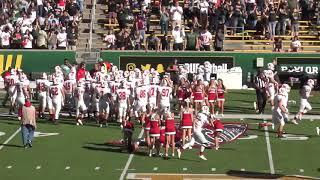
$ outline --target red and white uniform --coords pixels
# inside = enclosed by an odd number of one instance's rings
[[[222,122],[221,123],[220,119],[215,119],[217,120],[213,121],[213,125],[214,125],[215,132],[222,132],[224,128],[224,126]]]
[[[194,102],[203,102],[204,98],[204,93],[202,89],[203,88],[200,88],[198,89],[193,92],[193,96]]]
[[[16,83],[16,87],[17,95],[16,102],[18,106],[23,106],[25,104],[25,100],[26,98],[24,92],[24,86],[23,82],[18,82]]]
[[[273,83],[274,79],[274,72],[272,70],[268,69],[269,70],[264,70],[264,74],[268,81],[266,85],[267,85],[266,88],[267,95],[272,99],[270,100],[273,100],[275,95],[275,84]]]
[[[148,103],[150,107],[151,108],[153,109],[157,107],[157,100],[158,90],[159,86],[154,84],[149,86],[148,97]]]
[[[215,102],[217,99],[217,89],[212,87],[211,86],[208,90],[208,101],[211,102]]]
[[[136,99],[137,97],[136,111],[140,112],[138,111],[146,112],[146,106],[148,102],[148,90],[149,92],[148,86],[140,86],[136,88]]]
[[[194,130],[193,137],[194,135],[194,139],[198,139],[201,144],[206,144],[210,142],[207,140],[202,132],[202,130],[204,126],[204,125],[209,123],[209,116],[206,114],[199,112],[201,113],[198,113],[195,121],[193,129]]]
[[[6,79],[8,90],[9,97],[12,103],[13,102],[14,102],[16,98],[17,94],[16,88],[16,84],[20,81],[19,80],[17,75],[11,75],[7,77],[6,78]]]
[[[310,111],[312,108],[312,107],[308,101],[308,99],[310,96],[312,89],[312,87],[308,85],[304,85],[301,90],[300,93],[300,103],[299,112],[307,113],[306,112],[306,111]]]
[[[115,102],[117,97],[117,93],[116,95],[117,90],[119,87],[121,83],[119,82],[111,81],[109,85],[110,89],[111,89],[112,101],[114,101]]]
[[[78,116],[80,113],[80,111],[86,111],[87,109],[87,107],[85,103],[84,98],[85,88],[82,86],[77,86],[74,90],[74,97],[75,101],[76,113]]]
[[[167,109],[170,109],[170,101],[172,93],[172,88],[167,86],[160,86],[158,92],[159,90],[160,96],[160,107],[161,111],[163,111]]]
[[[144,125],[144,130],[146,131],[150,131],[150,126],[151,126],[150,122],[151,116],[149,115],[147,116],[146,116],[144,120],[145,120]]]
[[[49,81],[45,79],[39,79],[37,80],[36,81],[36,86],[38,93],[38,99],[41,106],[45,108],[46,107],[47,99],[47,90],[49,85]]]
[[[217,100],[222,101],[226,100],[225,99],[224,92],[225,94],[225,89],[223,87],[219,87],[218,85],[217,90]]]
[[[166,140],[165,133],[165,128],[166,130],[165,126],[160,126],[160,136],[159,140],[162,145],[165,144],[165,138]]]
[[[190,95],[189,91],[187,86],[180,86],[178,89],[177,94],[178,100],[183,101],[189,97]]]
[[[172,135],[176,134],[175,128],[175,124],[174,117],[173,118],[170,114],[167,118],[166,116],[165,125],[165,134],[168,135]]]
[[[184,129],[191,129],[193,125],[192,115],[192,111],[191,111],[187,109],[183,109],[182,116],[181,127]]]
[[[66,80],[64,83],[63,88],[64,86],[65,94],[65,105],[69,107],[69,108],[72,107],[73,103],[71,102],[73,102],[73,98],[74,86],[76,82],[73,80]]]
[[[92,90],[93,88],[92,97],[92,102],[91,100],[92,106],[92,110],[95,112],[99,112],[99,106],[100,96],[101,88],[101,84],[96,83],[92,83],[91,86]]]
[[[92,96],[93,92],[92,86],[90,81],[85,81],[84,86],[85,91],[84,94],[84,101],[87,108],[89,108],[91,105]]]
[[[57,84],[53,84],[55,85],[51,85],[49,89],[50,96],[52,100],[52,104],[55,110],[55,119],[58,119],[59,118],[59,114],[62,106],[62,101],[63,97],[62,92],[61,85]]]
[[[201,45],[205,45],[206,46],[210,45],[211,39],[212,41],[212,34],[208,31],[204,32],[202,32],[200,33]]]
[[[151,137],[160,137],[160,132],[159,119],[157,119],[155,114],[152,114],[150,120],[150,131],[149,133]]]
[[[124,88],[119,88],[121,89],[118,89],[116,93],[117,93],[118,105],[118,110],[120,119],[122,119],[122,117],[125,117],[127,113],[128,104],[128,100],[130,95],[130,91],[128,89]]]

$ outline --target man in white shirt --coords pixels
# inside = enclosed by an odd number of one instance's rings
[[[64,27],[62,27],[62,30],[58,33],[57,37],[58,43],[58,48],[56,49],[61,49],[66,50],[67,44],[67,37],[66,28]]]
[[[11,36],[9,31],[9,27],[7,26],[5,27],[3,32],[0,32],[0,36],[2,48],[5,49],[9,49],[10,47],[10,38]]]
[[[173,49],[174,50],[181,50],[179,51],[183,50],[183,45],[185,34],[184,30],[182,28],[182,31],[178,25],[176,26],[175,27],[172,32],[172,36],[174,40]]]
[[[299,41],[297,36],[294,36],[292,41],[291,44],[291,50],[292,52],[296,52],[300,51],[301,46],[301,42]]]
[[[212,34],[206,29],[204,30],[200,33],[200,46],[201,44],[200,48],[201,50],[210,51],[210,45],[212,41]]]
[[[170,12],[172,16],[172,27],[176,27],[177,26],[181,27],[182,18],[183,12],[183,10],[181,6],[179,6],[179,1],[176,1],[175,4],[176,5],[171,7]]]

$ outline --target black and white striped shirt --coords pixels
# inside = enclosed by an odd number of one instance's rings
[[[257,75],[254,80],[255,86],[256,84],[256,88],[260,89],[265,88],[266,84],[266,83],[263,78],[262,78],[258,75]]]

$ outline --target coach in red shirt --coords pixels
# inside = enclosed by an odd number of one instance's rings
[[[85,74],[86,72],[85,67],[85,63],[82,62],[82,64],[81,62],[77,70],[76,79],[78,81],[83,78],[85,78]]]

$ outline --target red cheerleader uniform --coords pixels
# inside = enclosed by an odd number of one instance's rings
[[[145,131],[150,131],[150,116],[146,116],[145,119],[144,127]]]
[[[217,93],[216,89],[212,88],[210,88],[208,92],[208,101],[211,102],[215,102],[217,98]]]
[[[202,102],[204,98],[203,91],[202,90],[198,90],[198,91],[193,92],[193,98],[195,102]]]
[[[165,128],[166,127],[162,126],[160,128],[160,136],[159,140],[161,144],[165,144],[165,138],[166,140],[165,135]]]
[[[192,120],[192,113],[188,111],[183,111],[182,116],[182,121],[181,125],[182,129],[191,129],[193,125]]]
[[[174,118],[172,117],[168,117],[165,122],[165,134],[168,135],[174,135],[176,133],[175,129],[175,125]]]
[[[150,133],[149,131],[150,137],[160,137],[160,132],[159,121],[156,119],[151,119],[150,122]]]
[[[225,90],[221,87],[218,87],[217,90],[217,96],[218,100],[225,100],[224,94]]]
[[[213,122],[213,123],[215,131],[216,132],[222,132],[224,128],[224,126],[222,122],[218,119]]]

